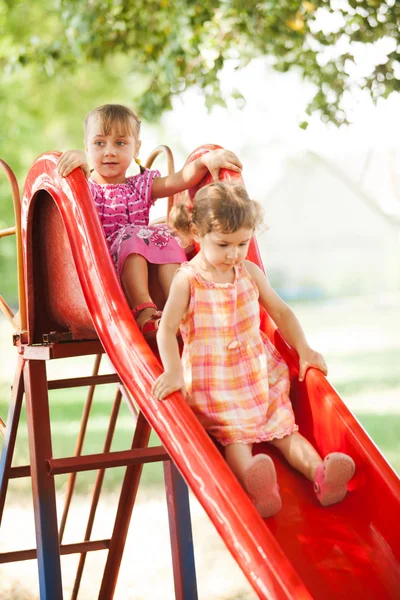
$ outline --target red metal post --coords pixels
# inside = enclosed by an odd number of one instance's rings
[[[33,499],[35,519],[36,539],[39,578],[40,596],[41,600],[62,600],[63,597],[57,524],[56,501],[54,478],[48,475],[46,461],[52,457],[52,450],[50,420],[45,361],[27,361],[24,366],[24,376],[31,471]]]
[[[187,486],[179,472],[172,461],[165,461],[164,467],[170,534],[171,547],[174,577],[175,595],[176,600],[198,600],[195,563],[193,544],[188,490]]]

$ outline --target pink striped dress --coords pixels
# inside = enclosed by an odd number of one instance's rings
[[[165,224],[149,225],[149,215],[151,206],[153,202],[151,192],[154,178],[160,176],[159,171],[145,169],[136,176],[128,177],[125,183],[117,184],[99,184],[91,179],[88,181],[116,270],[120,276],[124,262],[128,255],[136,253],[144,256],[149,263],[156,264],[180,263],[186,260],[186,254],[176,234]]]
[[[288,393],[290,387],[288,367],[278,352],[264,333],[260,331],[260,319],[257,287],[242,262],[236,267],[234,283],[216,283],[205,280],[190,263],[185,262],[180,268],[190,276],[190,300],[187,313],[181,325],[181,332],[184,343],[183,360],[185,381],[188,393],[188,402],[205,429],[223,445],[234,443],[252,443],[281,438],[298,430]]]

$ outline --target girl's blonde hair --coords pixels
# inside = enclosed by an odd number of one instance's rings
[[[105,104],[96,108],[89,113],[84,120],[84,134],[86,139],[89,123],[93,117],[99,119],[101,126],[103,135],[108,135],[115,131],[120,135],[124,135],[129,134],[139,139],[141,121],[136,113],[128,107],[117,104]]]
[[[263,213],[261,205],[256,201],[250,199],[246,190],[242,184],[227,182],[215,182],[201,188],[195,195],[193,206],[188,203],[175,205],[171,210],[169,217],[169,225],[181,235],[184,241],[190,240],[194,226],[197,234],[201,237],[213,231],[224,233],[233,233],[242,228],[255,229],[263,223]]]

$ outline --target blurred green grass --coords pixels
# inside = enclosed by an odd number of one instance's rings
[[[382,391],[393,389],[399,386],[400,348],[389,351],[385,350],[376,351],[370,350],[359,352],[353,352],[349,355],[343,353],[338,356],[332,357],[331,363],[334,361],[341,361],[345,363],[341,369],[343,373],[343,379],[339,378],[335,387],[344,398],[355,394],[359,394],[372,389],[378,394]]]
[[[306,303],[294,307],[312,345],[324,353],[330,368],[329,379],[359,420],[395,470],[400,474],[400,338],[397,324],[399,311],[397,303],[386,305],[354,298],[347,301]],[[53,433],[53,456],[69,456],[73,454],[84,402],[87,392],[85,387],[50,391],[50,405]],[[85,454],[101,452],[115,391],[115,385],[97,386],[83,450]],[[82,357],[75,361],[51,361],[48,366],[49,378],[84,375],[91,372],[94,357]],[[134,430],[134,421],[123,400],[111,450],[124,450],[131,446]],[[25,410],[23,410],[17,442],[14,464],[25,464],[29,463]],[[13,368],[0,370],[0,415],[6,421]],[[143,470],[142,483],[147,486],[158,485],[163,481],[162,464],[153,463],[145,466]],[[124,472],[123,468],[107,470],[103,488],[110,492],[118,488]],[[85,495],[91,490],[97,472],[86,472],[77,476],[76,491]],[[5,334],[4,326],[0,326],[0,360],[6,355],[15,358],[15,352]],[[27,478],[10,482],[16,492],[28,492],[30,483]],[[55,481],[58,491],[65,486],[67,476],[58,476]],[[160,442],[153,432],[150,443],[157,446]]]
[[[392,413],[381,415],[375,414],[361,413],[356,415],[362,425],[380,449],[387,460],[400,476],[400,414],[392,414]]]

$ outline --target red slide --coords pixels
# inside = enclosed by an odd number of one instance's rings
[[[323,454],[338,450],[350,454],[356,462],[356,474],[351,483],[350,493],[342,503],[326,508],[321,507],[315,498],[312,485],[271,451],[276,466],[284,508],[274,517],[263,521],[220,454],[179,393],[162,402],[157,402],[150,393],[153,381],[161,372],[160,362],[141,336],[119,285],[87,183],[82,172],[76,169],[66,180],[59,177],[55,169],[58,153],[48,153],[38,158],[28,174],[22,204],[22,233],[25,279],[28,283],[27,295],[35,298],[35,290],[29,288],[32,277],[33,254],[37,245],[48,245],[47,266],[52,272],[46,293],[52,300],[51,307],[40,308],[39,318],[64,322],[73,335],[85,337],[93,327],[123,383],[146,417],[260,598],[269,599],[383,600],[400,598],[400,481],[374,444],[322,374],[310,369],[303,384],[297,384],[296,355],[285,343],[266,314],[262,314],[262,326],[290,366],[292,379],[292,400],[300,430]],[[59,265],[69,269],[68,289],[63,289]],[[248,257],[262,266],[255,240]],[[28,320],[32,334],[29,343],[35,343],[33,317],[28,304]],[[43,233],[49,231],[49,240],[37,235],[38,223]],[[46,222],[59,223],[50,232]],[[204,146],[199,152],[207,151],[214,146]],[[256,450],[271,452],[264,445]]]

